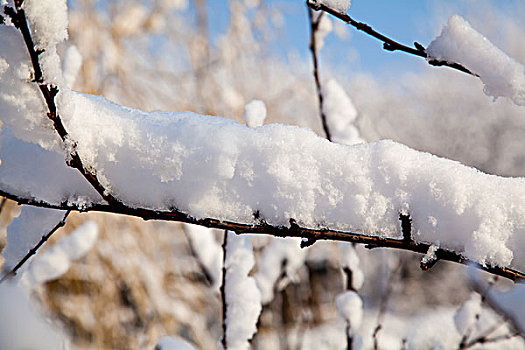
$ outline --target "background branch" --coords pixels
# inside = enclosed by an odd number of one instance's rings
[[[409,54],[425,58],[430,65],[437,66],[446,66],[463,72],[477,77],[477,75],[475,74],[465,67],[458,63],[439,60],[429,57],[424,47],[416,41],[413,48],[402,44],[376,31],[370,26],[368,24],[356,21],[348,15],[337,11],[321,3],[313,2],[310,0],[306,2],[310,8],[317,11],[319,10],[328,13],[337,18],[363,32],[383,42],[383,48],[388,51],[402,51]]]
[[[64,226],[69,215],[71,211],[67,210],[64,216],[47,234],[43,235],[40,241],[31,249],[28,252],[12,269],[4,274],[0,280],[0,283],[4,282],[7,279],[12,277],[16,275],[17,271],[28,261],[31,256],[35,255],[38,250],[58,229]]]

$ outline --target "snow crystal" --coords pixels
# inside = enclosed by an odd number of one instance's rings
[[[253,277],[248,276],[255,263],[252,248],[249,237],[239,236],[232,232],[228,232],[225,267],[226,267],[225,290],[225,295],[227,307],[226,322],[226,334],[227,348],[233,350],[250,348],[249,341],[257,330],[256,325],[262,308],[261,303],[261,295]]]
[[[360,137],[358,129],[354,125],[358,113],[351,100],[343,89],[335,79],[331,79],[322,85],[322,93],[324,98],[323,103],[323,112],[326,117],[328,128],[332,137],[332,141],[343,144],[351,145],[353,144],[362,143],[363,141]]]
[[[91,221],[87,221],[77,228],[69,235],[61,239],[49,249],[36,256],[22,276],[20,282],[23,286],[29,289],[51,280],[55,279],[67,272],[71,265],[71,262],[79,259],[85,255],[91,249],[95,242],[98,235],[98,227],[96,223]]]
[[[66,39],[68,35],[67,31],[68,23],[67,7],[66,0],[26,0],[23,5],[29,24],[34,42],[37,48],[47,49]]]
[[[8,268],[12,268],[41,240],[42,236],[48,233],[64,216],[64,211],[63,211],[27,206],[23,206],[20,215],[11,222],[7,229],[7,234],[6,245],[2,253],[5,259],[4,266]]]
[[[510,291],[500,291],[493,289],[489,290],[488,296],[494,304],[513,319],[520,332],[525,332],[525,303],[523,302],[525,299],[525,285],[521,284],[516,284]]]
[[[336,298],[336,305],[338,312],[345,320],[349,324],[350,328],[349,330],[351,334],[357,333],[361,324],[363,317],[363,304],[361,299],[359,295],[353,291],[348,291],[341,294]]]
[[[479,75],[485,86],[484,91],[487,95],[495,97],[503,96],[511,99],[516,105],[525,106],[525,67],[496,47],[485,37],[473,29],[467,21],[457,14],[449,18],[448,23],[443,29],[440,35],[428,45],[427,51],[429,60],[435,59],[459,63],[466,67],[474,73]]]
[[[437,245],[431,244],[426,253],[421,260],[421,264],[423,264],[425,265],[436,260],[437,259],[436,252],[439,248],[439,245]]]
[[[266,117],[266,107],[263,101],[257,100],[253,100],[245,106],[244,113],[244,119],[247,126],[251,128],[262,126]]]

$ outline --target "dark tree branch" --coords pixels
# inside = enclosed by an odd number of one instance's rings
[[[310,41],[309,48],[312,56],[313,64],[313,73],[316,86],[317,93],[319,106],[319,111],[322,123],[323,129],[327,139],[331,142],[331,134],[327,122],[327,118],[324,111],[323,104],[323,96],[318,65],[318,57],[317,52],[318,52],[316,40],[316,34],[319,28],[319,25],[323,17],[323,13],[319,14],[315,20],[314,17],[314,13],[310,6],[308,9],[308,14],[310,26]]]
[[[409,47],[398,42],[376,31],[370,26],[368,24],[356,21],[348,15],[337,11],[321,3],[319,3],[308,0],[307,3],[310,8],[317,11],[319,10],[326,12],[361,31],[383,42],[383,48],[388,51],[402,51],[409,54],[425,58],[430,65],[437,66],[446,66],[474,76],[478,76],[459,63],[451,62],[435,59],[428,55],[425,48],[420,44],[416,42],[414,44],[415,48]]]
[[[340,231],[327,228],[309,228],[296,225],[295,220],[290,219],[292,223],[289,227],[285,226],[274,226],[262,221],[251,223],[240,223],[220,220],[212,218],[197,219],[175,208],[169,211],[127,206],[126,204],[115,206],[109,204],[93,203],[86,205],[75,204],[68,201],[58,204],[52,204],[48,202],[28,197],[17,196],[0,189],[0,195],[21,204],[54,209],[84,212],[93,211],[127,215],[141,218],[145,220],[154,220],[173,221],[189,223],[207,227],[233,231],[239,234],[267,234],[278,237],[296,237],[317,240],[329,240],[364,244],[368,249],[379,248],[392,248],[426,254],[431,244],[413,241],[407,243],[401,239],[382,237],[360,233]],[[435,252],[438,260],[449,261],[466,265],[471,265],[490,273],[518,282],[525,283],[525,273],[511,268],[495,266],[483,265],[464,257],[459,253],[439,247]]]
[[[67,210],[64,216],[47,234],[43,235],[40,241],[31,249],[28,252],[12,269],[4,274],[0,280],[0,284],[9,278],[14,277],[19,269],[28,261],[31,256],[35,255],[39,248],[60,228],[64,226],[69,215],[71,211]]]

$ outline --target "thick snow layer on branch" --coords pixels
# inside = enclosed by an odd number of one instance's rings
[[[95,242],[98,235],[98,227],[96,223],[91,221],[87,221],[76,229],[69,235],[60,240],[48,250],[36,256],[21,278],[20,282],[25,288],[30,289],[38,285],[57,278],[67,272],[70,267],[72,262],[81,258],[91,249]]]
[[[229,232],[227,241],[225,266],[226,270],[225,283],[225,297],[227,306],[226,323],[226,334],[227,348],[232,350],[243,349],[250,349],[249,341],[257,329],[256,325],[262,308],[261,303],[261,295],[258,289],[254,278],[248,275],[255,264],[252,248],[249,237],[239,236],[232,232]]]
[[[429,60],[435,59],[460,63],[479,76],[485,86],[484,90],[486,94],[495,97],[503,96],[512,99],[515,104],[525,107],[525,67],[521,64],[508,56],[502,51],[496,47],[485,37],[473,29],[469,23],[457,14],[449,19],[448,23],[443,29],[439,37],[432,41],[426,50],[429,56]]]
[[[525,263],[525,180],[490,176],[458,163],[415,151],[391,141],[346,146],[328,142],[307,129],[275,124],[251,128],[231,120],[189,113],[144,112],[116,105],[100,97],[78,93],[59,85],[61,90],[57,97],[58,111],[85,164],[97,171],[98,178],[114,195],[130,205],[168,210],[176,208],[196,218],[212,217],[223,220],[253,223],[263,220],[272,225],[289,225],[290,217],[304,227],[349,230],[382,236],[401,237],[398,219],[399,211],[408,211],[413,219],[414,239],[457,251],[478,262],[523,268]],[[66,155],[45,113],[39,91],[29,79],[27,55],[22,55],[24,47],[13,28],[0,25],[0,58],[3,67],[0,73],[0,104],[2,127],[0,138],[0,188],[21,196],[33,196],[57,204],[67,201],[83,204],[102,201],[79,173],[65,166]]]
[[[63,211],[54,210],[27,206],[23,206],[20,215],[11,222],[7,229],[7,236],[6,245],[2,252],[2,254],[5,259],[4,266],[8,268],[12,268],[41,240],[42,236],[46,235],[55,225],[61,221],[64,215]]]

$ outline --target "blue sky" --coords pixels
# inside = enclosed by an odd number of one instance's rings
[[[410,47],[415,40],[426,46],[438,34],[450,15],[456,13],[464,16],[485,4],[492,5],[500,11],[509,11],[518,0],[353,0],[349,13],[356,20],[367,23],[380,32]],[[334,68],[343,67],[348,71],[356,70],[385,75],[395,72],[421,69],[426,64],[420,59],[403,53],[383,51],[381,42],[350,27],[346,29],[348,36],[343,40],[333,33],[327,38],[325,47],[322,52],[321,62]],[[279,39],[273,49],[285,57],[290,50],[295,51],[300,58],[308,59],[308,39],[309,31],[305,1],[301,0],[266,0],[267,5],[278,9],[283,15],[284,25],[277,35]],[[228,21],[228,15],[224,1],[208,0],[210,27],[211,33],[219,33]]]

